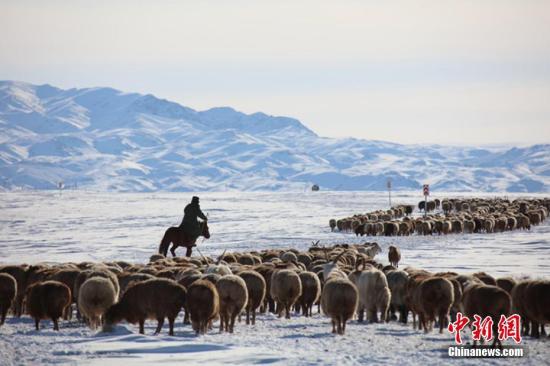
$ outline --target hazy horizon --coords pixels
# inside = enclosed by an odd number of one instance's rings
[[[296,118],[322,137],[350,137],[410,144],[425,143],[447,145],[529,145],[550,141],[550,2],[533,1],[396,1],[381,3],[370,1],[347,1],[336,3],[322,1],[234,2],[204,1],[200,2],[146,1],[87,2],[58,0],[50,2],[30,1],[5,1],[0,6],[0,79],[23,81],[35,84],[50,84],[61,88],[110,87],[124,91],[151,94],[198,110],[227,106],[246,113],[260,112]]]

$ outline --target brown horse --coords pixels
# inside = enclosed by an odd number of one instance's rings
[[[190,257],[192,252],[192,248],[195,244],[197,238],[189,238],[180,227],[169,227],[166,231],[163,237],[159,246],[159,253],[167,257],[168,248],[171,242],[172,244],[172,248],[171,246],[170,251],[175,258],[175,249],[180,246],[185,246],[187,249],[186,256]],[[201,234],[198,236],[203,236],[207,239],[210,238],[209,228],[206,221],[201,222]]]

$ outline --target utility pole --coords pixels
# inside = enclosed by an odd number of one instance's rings
[[[388,178],[387,181],[387,186],[388,192],[389,204],[389,208],[393,207],[392,206],[391,199],[391,194],[392,182],[391,178]]]

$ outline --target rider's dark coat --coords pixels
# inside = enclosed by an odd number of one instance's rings
[[[201,228],[198,218],[200,218],[203,220],[208,220],[204,214],[201,210],[198,202],[192,202],[186,206],[184,210],[184,216],[182,222],[180,226],[185,232],[195,239],[201,234]]]

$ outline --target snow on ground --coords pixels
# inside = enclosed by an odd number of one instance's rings
[[[547,364],[550,357],[549,340],[523,340],[529,356],[519,360],[446,359],[447,347],[453,344],[451,334],[434,332],[427,335],[395,323],[365,325],[352,320],[344,337],[331,335],[329,320],[319,314],[310,319],[298,316],[286,321],[268,314],[259,316],[256,326],[237,325],[234,335],[220,334],[217,329],[204,336],[195,337],[189,326],[184,326],[179,318],[175,337],[168,337],[166,328],[160,336],[152,336],[155,322],[148,322],[145,336],[137,334],[137,327],[125,324],[119,325],[114,333],[95,333],[74,322],[61,322],[61,332],[52,332],[50,322],[43,322],[43,329],[37,332],[29,318],[11,319],[0,330],[0,365],[79,364],[91,365],[162,364],[250,364],[261,363],[296,364],[361,364],[368,363],[416,365],[421,364]],[[388,244],[395,243],[402,249],[402,266],[411,265],[433,270],[453,270],[465,273],[483,270],[495,275],[550,277],[550,226],[548,222],[528,232],[517,231],[505,233],[393,238],[355,238],[352,234],[330,233],[327,220],[387,207],[387,195],[379,192],[336,192],[258,193],[225,192],[200,194],[203,210],[209,215],[212,238],[198,245],[204,254],[220,254],[225,248],[238,251],[274,247],[308,248],[312,240],[321,240],[321,244],[370,241],[378,241],[384,250],[380,259],[386,262]],[[165,229],[180,222],[184,205],[191,199],[191,193],[149,193],[131,194],[66,191],[61,194],[54,192],[13,192],[0,194],[0,264],[100,260],[121,260],[144,262],[156,249]],[[392,203],[415,203],[422,197],[409,192],[395,192]],[[458,195],[442,193],[439,198]]]

